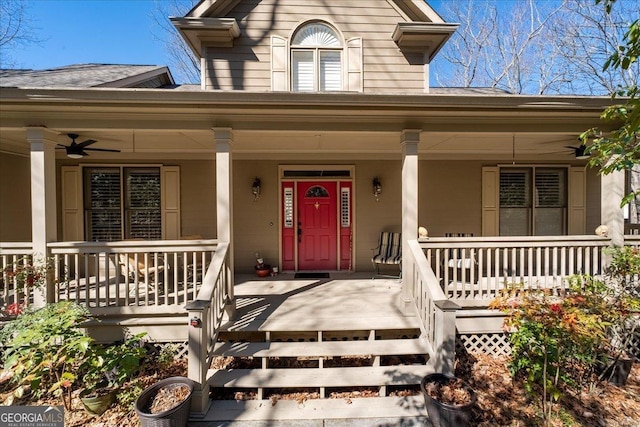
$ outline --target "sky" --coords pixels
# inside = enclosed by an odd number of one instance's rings
[[[158,33],[158,27],[151,15],[155,8],[154,0],[28,0],[30,5],[29,14],[36,37],[42,40],[40,43],[27,45],[11,53],[16,68],[42,69],[81,63],[99,63],[149,65],[168,65],[168,60],[163,43],[154,38],[153,32]],[[428,2],[437,10],[440,0]]]
[[[37,44],[29,44],[11,53],[18,68],[41,69],[81,63],[101,63],[155,65],[166,65],[167,61],[163,43],[154,38],[152,31],[157,31],[157,24],[153,21],[154,0],[30,0],[29,12],[32,27],[35,31],[35,36],[43,41]]]

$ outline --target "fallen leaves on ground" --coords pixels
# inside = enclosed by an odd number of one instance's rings
[[[498,357],[475,353],[471,354],[463,353],[457,358],[456,375],[468,382],[477,394],[477,403],[473,411],[474,425],[482,427],[511,426],[527,427],[540,426],[539,409],[540,403],[529,395],[521,384],[513,382],[507,366],[508,357]],[[599,382],[590,388],[577,393],[567,393],[555,407],[556,413],[560,408],[573,419],[572,424],[567,421],[566,425],[577,427],[640,427],[640,364],[634,363],[626,385],[621,387],[605,382]],[[555,420],[557,426],[563,425],[559,420]]]
[[[473,425],[481,427],[532,427],[540,425],[538,402],[529,396],[521,385],[513,381],[507,367],[508,358],[463,353],[457,358],[456,375],[472,386],[477,395],[477,402],[473,411]],[[603,382],[579,393],[567,394],[561,403],[574,420],[573,427],[640,427],[640,364],[635,362],[626,385],[622,387]],[[115,404],[101,416],[90,415],[82,407],[76,393],[73,400],[73,411],[65,411],[65,427],[136,427],[140,424],[135,410]],[[163,378],[175,376],[186,376],[186,361],[179,361],[164,369],[160,369],[156,366],[145,366],[136,381],[143,389]],[[310,399],[319,399],[317,390],[283,390],[270,390],[265,397],[275,406],[279,400],[293,400],[301,404]],[[341,399],[348,405],[356,398],[378,397],[377,388],[350,388],[328,392],[328,398]],[[239,400],[255,400],[257,396],[255,390],[244,390],[236,389],[225,394],[225,398]],[[390,396],[410,396],[420,394],[416,389],[402,388],[388,392]],[[61,405],[59,400],[41,400],[37,402],[17,402],[14,404]],[[234,361],[234,365],[255,366],[257,359],[242,362]],[[219,369],[230,363],[230,359],[217,361]],[[0,400],[5,397],[0,392]]]

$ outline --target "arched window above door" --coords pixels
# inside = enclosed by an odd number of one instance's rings
[[[292,90],[299,92],[335,91],[342,91],[343,60],[344,56],[341,38],[335,30],[325,23],[319,22],[313,22],[304,25],[297,30],[292,38],[290,47],[291,57],[291,74]]]

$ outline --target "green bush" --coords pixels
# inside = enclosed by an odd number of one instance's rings
[[[9,378],[17,387],[4,403],[11,406],[15,398],[20,398],[30,392],[36,399],[46,394],[61,398],[66,409],[71,409],[72,390],[81,383],[87,391],[92,391],[99,387],[118,387],[128,380],[138,369],[146,351],[141,345],[142,337],[146,334],[138,334],[121,343],[113,345],[99,345],[81,329],[80,325],[91,317],[85,307],[66,301],[48,305],[39,309],[28,309],[14,320],[6,324],[0,332],[0,339],[5,345],[5,349],[1,356],[2,366],[1,378]]]
[[[70,408],[71,391],[74,383],[78,378],[77,373],[93,340],[79,328],[79,324],[90,317],[86,308],[70,302],[60,302],[37,309],[29,308],[14,320],[6,324],[0,332],[0,341],[5,342],[5,349],[2,355],[3,376],[9,376],[18,387],[5,403],[11,404],[14,397],[21,397],[28,390],[38,398],[47,392],[61,397],[66,408]]]

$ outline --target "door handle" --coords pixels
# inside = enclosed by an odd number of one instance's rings
[[[301,243],[302,227],[301,229],[302,225],[300,221],[298,224],[298,231],[297,229],[298,235],[298,242]]]

